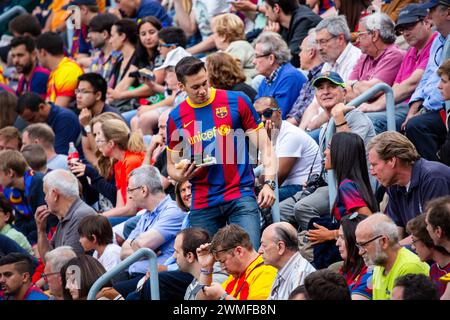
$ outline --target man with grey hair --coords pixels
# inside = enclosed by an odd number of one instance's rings
[[[362,54],[352,71],[347,82],[347,96],[350,101],[377,84],[383,82],[392,86],[402,63],[405,53],[394,44],[396,37],[394,28],[395,24],[386,14],[378,12],[365,17],[361,20],[357,34],[357,38]]]
[[[63,295],[62,280],[60,274],[61,269],[68,261],[77,256],[73,249],[69,246],[62,246],[49,251],[45,255],[45,260],[46,262],[44,270],[43,279],[47,282],[50,294],[50,300],[64,300]]]
[[[286,222],[278,222],[270,225],[264,230],[261,239],[261,244],[258,253],[261,254],[265,264],[270,265],[278,269],[278,271],[270,292],[269,300],[287,300],[291,292],[298,286],[303,284],[305,277],[317,270],[304,258],[303,258],[298,250],[298,241],[297,230],[290,224]]]
[[[41,258],[45,261],[45,257],[46,253],[54,248],[67,245],[72,247],[76,253],[82,254],[84,251],[79,241],[80,237],[78,230],[79,222],[86,216],[96,214],[95,210],[86,204],[79,196],[79,188],[77,179],[71,172],[61,169],[56,169],[45,175],[43,184],[43,188],[47,205],[39,206],[36,211],[35,217],[38,233],[38,250]],[[50,242],[47,237],[46,228],[47,219],[50,214],[55,215],[59,220],[56,230]]]
[[[255,41],[255,56],[253,62],[259,74],[263,75],[265,78],[260,85],[258,89],[258,93],[255,100],[265,96],[270,96],[276,99],[282,111],[282,119],[285,120],[298,96],[303,85],[306,81],[306,77],[289,62],[291,55],[288,46],[278,33],[270,32],[262,32]]]
[[[367,266],[374,266],[373,278],[372,282],[373,286],[373,300],[389,300],[394,286],[395,280],[399,277],[406,274],[423,274],[428,276],[429,272],[429,266],[425,262],[421,262],[418,256],[404,247],[400,246],[397,226],[388,216],[382,213],[377,213],[370,216],[358,224],[355,232],[356,236],[356,245]]]
[[[176,235],[180,230],[186,215],[177,205],[177,203],[164,193],[159,170],[152,166],[144,165],[133,170],[129,175],[129,179],[127,191],[128,196],[128,200],[133,202],[135,206],[147,210],[141,216],[135,228],[130,234],[122,246],[121,255],[121,259],[125,259],[141,248],[149,248],[158,253],[157,263],[162,265],[173,255],[174,249],[174,243]],[[127,279],[114,284],[114,288],[125,297],[130,293],[135,290],[137,284],[141,278],[145,276],[149,266],[148,259],[132,263],[128,270]]]

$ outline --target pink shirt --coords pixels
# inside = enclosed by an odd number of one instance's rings
[[[409,78],[416,69],[421,69],[425,70],[429,57],[431,45],[438,34],[439,33],[435,32],[425,46],[419,53],[415,47],[411,47],[407,52],[401,65],[396,78],[395,79],[394,83],[400,83]]]
[[[375,59],[366,54],[362,54],[352,71],[350,75],[349,80],[367,81],[375,78],[386,83],[387,84],[392,86],[396,77],[398,71],[403,59],[405,52],[399,48],[394,43],[386,48],[384,52],[377,58]]]

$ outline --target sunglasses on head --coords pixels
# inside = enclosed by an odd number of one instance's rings
[[[259,113],[260,116],[264,116],[266,118],[271,118],[273,114],[274,111],[278,111],[280,109],[278,108],[270,108],[265,110],[261,113]]]

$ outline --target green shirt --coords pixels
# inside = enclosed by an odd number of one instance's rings
[[[34,253],[30,244],[25,236],[20,232],[13,228],[10,224],[6,224],[0,231],[0,234],[4,235],[8,237],[13,240],[29,253],[34,257]]]
[[[395,280],[400,276],[407,274],[423,274],[427,276],[429,275],[429,268],[428,264],[421,262],[418,256],[409,250],[402,247],[399,251],[396,259],[392,268],[386,276],[384,273],[385,268],[377,265],[374,269],[373,278],[373,300],[388,300],[390,299]]]

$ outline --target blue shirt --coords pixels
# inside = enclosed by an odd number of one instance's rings
[[[152,0],[142,0],[141,5],[137,11],[136,16],[137,19],[143,18],[147,16],[153,16],[157,18],[161,21],[163,27],[171,26],[172,24],[172,20],[171,18],[166,12],[162,6],[158,1]]]
[[[439,89],[438,86],[440,79],[436,71],[443,61],[444,55],[444,45],[446,41],[446,38],[439,34],[435,39],[432,44],[430,51],[429,59],[424,73],[420,82],[410,99],[409,104],[419,100],[423,100],[423,107],[428,110],[438,110],[442,109],[442,104],[443,98]]]
[[[258,89],[258,93],[255,99],[256,100],[261,97],[268,96],[272,97],[276,99],[282,111],[282,119],[285,120],[287,115],[290,111],[294,103],[298,97],[303,85],[308,79],[290,63],[285,63],[277,70],[275,76],[272,75],[270,78],[262,82]]]
[[[70,142],[74,142],[80,154],[80,158],[82,157],[81,138],[80,140],[81,129],[77,115],[72,111],[68,109],[54,105],[54,104],[50,102],[51,108],[47,121],[47,124],[52,128],[55,134],[55,141],[54,146],[56,154],[68,154],[69,144]]]
[[[172,199],[167,195],[152,212],[146,211],[139,220],[135,228],[129,235],[128,239],[132,240],[136,238],[141,234],[150,230],[151,229],[156,231],[163,236],[165,242],[158,248],[154,251],[160,251],[157,260],[158,264],[164,264],[165,261],[173,255],[174,249],[174,243],[176,235],[181,230],[182,223],[186,216],[186,213],[182,211]],[[133,263],[129,268],[129,273],[140,273],[144,274],[147,272],[149,265],[148,259],[147,259]]]

